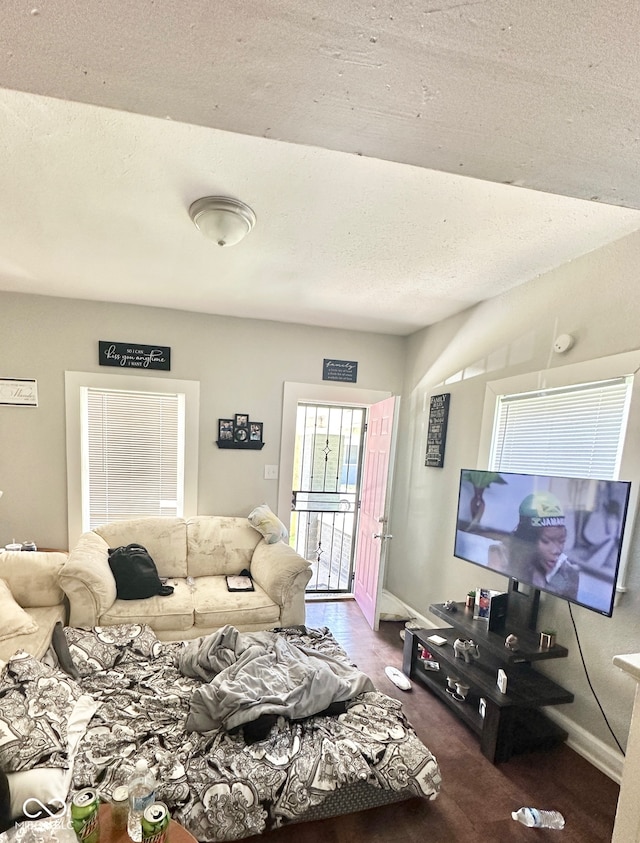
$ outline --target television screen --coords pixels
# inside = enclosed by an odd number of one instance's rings
[[[529,586],[568,600],[607,616],[612,613],[630,486],[629,482],[472,470],[461,470],[454,556],[495,571]]]

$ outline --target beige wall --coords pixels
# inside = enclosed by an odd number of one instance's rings
[[[640,348],[640,285],[637,280],[637,268],[640,263],[640,237],[634,235],[556,271],[412,336],[409,340],[400,429],[400,449],[391,525],[393,536],[385,589],[427,618],[429,603],[451,599],[462,600],[467,590],[486,583],[490,588],[504,588],[506,580],[452,557],[459,469],[476,467],[486,382],[514,375],[625,352]],[[591,677],[620,742],[626,742],[635,684],[610,663],[614,654],[640,651],[640,550],[635,540],[630,553],[629,592],[621,596],[611,620],[575,606],[573,611]],[[590,746],[602,766],[619,772],[620,756],[587,685],[566,602],[543,596],[542,624],[559,630],[559,642],[570,649],[570,657],[544,666],[555,679],[575,693],[577,702],[555,710],[571,720],[574,739]],[[444,469],[424,467],[429,395],[451,392],[449,422]],[[554,336],[568,332],[576,337],[575,347],[563,356],[551,352]],[[639,476],[620,478],[638,482]],[[639,436],[639,430],[631,430],[629,436]]]
[[[166,376],[200,381],[199,513],[243,514],[258,501],[277,507],[277,482],[263,480],[263,465],[279,463],[283,382],[321,383],[322,357],[359,360],[358,387],[402,393],[401,414],[386,589],[418,613],[427,616],[430,602],[459,598],[478,583],[477,569],[451,555],[459,468],[476,466],[486,382],[504,377],[639,349],[640,293],[636,268],[640,263],[640,237],[633,236],[406,339],[161,310],[0,293],[0,377],[37,377],[41,405],[37,409],[0,407],[0,488],[6,492],[0,503],[0,542],[28,538],[47,546],[66,546],[66,469],[64,415],[64,371],[110,371],[97,365],[97,341],[103,339],[167,345],[172,347],[172,371]],[[612,620],[575,607],[574,615],[592,681],[619,740],[626,742],[635,683],[610,663],[615,654],[640,651],[640,547],[633,540],[627,594],[622,595]],[[561,708],[575,745],[616,778],[622,762],[586,682],[566,604],[543,596],[542,622],[558,629],[559,642],[570,648],[570,657],[543,668],[576,694],[576,703]],[[215,445],[217,418],[245,411],[264,424],[266,447],[260,452],[220,451]],[[444,391],[451,392],[451,409],[444,469],[424,467],[429,395]],[[563,332],[576,336],[575,347],[561,358],[551,352],[553,338]],[[496,576],[494,582],[483,576],[490,587],[502,587],[505,581]]]
[[[359,361],[357,387],[401,392],[406,340],[401,338],[183,312],[6,293],[0,293],[0,377],[37,378],[40,405],[36,408],[0,406],[0,488],[5,492],[0,502],[0,543],[29,539],[44,547],[67,547],[67,530],[64,371],[114,373],[123,371],[98,365],[98,340],[106,340],[171,346],[171,373],[149,372],[153,376],[200,381],[200,422],[198,514],[244,515],[263,500],[276,509],[278,481],[264,480],[264,464],[279,464],[283,386],[285,381],[322,384],[322,361],[326,357]],[[253,420],[264,422],[264,450],[246,452],[217,449],[217,418],[247,412]]]

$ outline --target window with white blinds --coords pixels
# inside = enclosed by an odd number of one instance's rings
[[[498,396],[490,457],[490,469],[497,470],[602,479],[618,479],[619,471],[631,395],[632,377],[622,377],[610,380],[531,392]]]
[[[84,387],[81,391],[82,443],[82,492],[83,526],[85,530],[107,522],[146,516],[182,516],[184,508],[185,418],[185,394]]]

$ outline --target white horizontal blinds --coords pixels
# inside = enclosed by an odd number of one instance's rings
[[[496,410],[490,468],[496,470],[603,479],[617,479],[626,425],[632,378],[619,379],[535,392],[500,396]]]
[[[171,516],[182,515],[184,472],[184,395],[147,392],[87,388],[85,429],[83,507],[89,522],[88,529],[106,522],[146,516]]]

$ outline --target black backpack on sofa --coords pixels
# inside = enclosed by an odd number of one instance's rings
[[[171,586],[163,585],[159,577],[155,563],[145,548],[138,544],[130,544],[109,550],[109,564],[115,579],[118,598],[127,600],[148,598],[157,595],[166,596],[172,594],[175,589]]]

